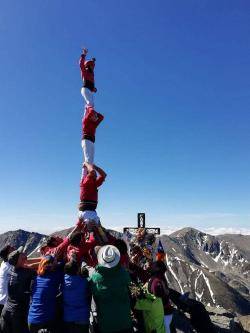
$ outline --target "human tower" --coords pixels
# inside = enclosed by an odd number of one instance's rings
[[[88,51],[85,47],[80,57],[79,63],[80,67],[81,77],[83,84],[81,89],[81,93],[85,101],[84,112],[82,120],[82,138],[81,142],[83,153],[83,161],[80,184],[79,218],[87,228],[89,232],[94,232],[97,238],[98,236],[101,243],[106,243],[106,236],[102,228],[101,223],[96,211],[98,203],[98,189],[103,183],[106,177],[106,173],[101,168],[94,164],[95,156],[95,143],[96,129],[103,120],[105,116],[95,111],[94,100],[94,95],[97,90],[95,86],[95,79],[94,72],[96,59],[87,60],[86,58]]]

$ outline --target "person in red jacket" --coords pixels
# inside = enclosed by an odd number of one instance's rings
[[[95,64],[95,57],[90,60],[86,60],[86,56],[88,52],[87,48],[83,48],[82,54],[81,54],[79,62],[81,74],[82,82],[83,80],[83,86],[81,89],[81,93],[84,98],[87,105],[95,106],[94,105],[94,99],[93,95],[97,90],[95,86],[94,72]]]
[[[101,123],[104,118],[104,117],[101,113],[96,112],[92,106],[88,106],[87,105],[85,114],[82,120],[82,146],[84,157],[84,161],[88,163],[93,164],[94,162],[94,149],[95,137],[96,129],[100,123]]]
[[[92,266],[93,264],[92,255],[94,251],[95,246],[99,245],[93,233],[89,234],[88,240],[86,237],[86,233],[80,233],[80,232],[71,240],[71,244],[68,246],[67,251],[67,261],[71,261],[73,258],[80,266],[82,262],[86,262],[88,266]]]
[[[81,179],[80,186],[80,195],[79,214],[79,218],[85,222],[94,221],[98,226],[100,223],[99,216],[98,218],[96,211],[98,200],[98,189],[103,183],[106,177],[106,173],[100,168],[95,165],[85,162],[83,168],[86,168],[86,175]]]
[[[52,236],[47,240],[45,245],[44,245],[40,248],[40,252],[42,256],[51,255],[56,256],[59,261],[61,261],[65,259],[67,251],[67,248],[70,244],[71,240],[78,232],[82,227],[82,222],[78,221],[76,225],[73,229],[67,236],[64,240],[59,237]]]

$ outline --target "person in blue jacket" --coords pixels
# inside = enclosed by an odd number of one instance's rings
[[[59,293],[60,286],[63,281],[63,270],[60,264],[58,264],[56,258],[51,255],[47,255],[42,258],[37,271],[37,276],[34,282],[32,290],[32,299],[31,304],[29,309],[28,320],[30,333],[37,333],[41,330],[46,330],[46,333],[54,333],[56,328],[56,300]]]
[[[63,296],[64,320],[65,333],[89,333],[89,327],[90,307],[92,295],[91,294],[90,287],[88,279],[88,270],[84,267],[80,268],[78,262],[73,260],[65,264],[64,273],[64,281],[62,290]]]

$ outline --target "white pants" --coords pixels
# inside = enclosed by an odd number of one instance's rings
[[[81,93],[85,101],[87,106],[93,106],[94,108],[94,93],[89,90],[88,88],[82,87],[81,89]]]
[[[78,216],[81,219],[87,224],[91,221],[95,221],[96,225],[99,226],[100,226],[100,220],[96,212],[97,211],[93,211],[88,210],[84,211],[79,211]]]
[[[171,314],[169,315],[165,315],[164,317],[165,331],[166,333],[170,333],[170,326],[172,319],[173,315]]]
[[[85,139],[83,139],[81,143],[83,151],[84,159],[85,162],[92,164],[94,164],[94,159],[95,147],[93,142],[89,140]]]

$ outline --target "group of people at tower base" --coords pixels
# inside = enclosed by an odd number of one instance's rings
[[[134,237],[128,236],[130,247],[129,251],[125,241],[116,237],[102,227],[99,216],[96,211],[98,203],[98,188],[105,182],[106,174],[100,167],[94,165],[96,129],[105,117],[94,110],[94,95],[96,91],[94,75],[95,58],[86,61],[87,49],[83,49],[79,63],[83,85],[81,92],[86,104],[82,120],[82,137],[83,161],[80,184],[80,201],[78,211],[78,220],[76,225],[66,238],[49,237],[40,249],[40,256],[36,258],[28,258],[22,247],[15,249],[9,244],[2,249],[0,253],[2,262],[0,269],[0,333],[83,333],[91,331],[95,333],[131,333],[136,331],[140,333],[155,333],[174,332],[171,322],[173,309],[170,298],[181,308],[191,313],[191,319],[195,317],[195,313],[191,311],[192,303],[186,301],[184,296],[175,291],[169,289],[165,275],[166,271],[165,257],[160,250],[157,256],[158,260],[154,260],[153,250],[155,242],[155,237],[146,233],[144,229],[138,231]],[[212,332],[207,323],[204,327],[205,319],[204,311],[198,311],[200,320],[203,324],[202,333]],[[210,322],[206,317],[206,323]]]
[[[94,232],[89,233],[80,220],[70,234],[64,239],[55,236],[49,237],[40,249],[41,256],[37,258],[28,258],[21,247],[15,250],[9,244],[0,251],[0,256],[2,261],[0,269],[0,333],[82,333],[86,332],[103,333],[154,333],[175,332],[175,323],[171,322],[174,303],[181,311],[190,313],[196,332],[214,332],[211,322],[202,304],[168,287],[165,275],[167,268],[161,253],[157,253],[156,260],[151,256],[144,255],[145,248],[155,245],[155,237],[139,229],[136,235],[130,240],[128,249],[127,242],[116,237],[104,229],[108,244],[100,246]]]
[[[101,246],[95,238],[95,233],[89,234],[80,220],[71,233],[63,240],[58,237],[49,237],[40,249],[41,257],[28,259],[22,247],[15,250],[9,245],[2,249],[0,253],[2,261],[0,272],[0,294],[1,312],[0,329],[2,333],[35,333],[42,332],[52,333],[59,332],[72,333],[89,332],[90,318],[92,331],[101,333],[128,332],[133,332],[133,327],[137,327],[142,332],[168,332],[164,325],[164,315],[170,315],[172,311],[169,301],[167,284],[164,275],[166,267],[162,261],[149,263],[147,269],[143,269],[136,262],[137,256],[129,257],[127,245],[124,240],[115,238],[108,231],[104,231],[109,243]]]

